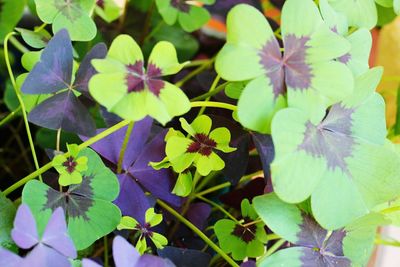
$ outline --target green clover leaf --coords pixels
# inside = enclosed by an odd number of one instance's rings
[[[248,200],[244,199],[241,204],[242,216],[244,220],[244,224],[237,224],[237,222],[227,219],[218,220],[214,227],[215,233],[223,250],[228,253],[232,253],[232,257],[236,260],[242,260],[246,257],[256,258],[264,254],[264,245],[267,241],[267,236],[265,231],[263,222],[253,223],[259,217]]]
[[[287,105],[305,110],[313,116],[317,117],[324,113],[326,108],[351,93],[353,89],[353,76],[349,68],[335,59],[348,53],[350,49],[350,44],[345,38],[333,32],[322,19],[318,8],[312,0],[301,1],[287,0],[283,6],[281,23],[283,47],[283,52],[265,16],[255,8],[244,4],[235,6],[229,13],[227,19],[227,42],[217,57],[215,66],[217,71],[223,79],[230,81],[245,81],[250,80],[241,94],[238,103],[238,117],[243,126],[262,133],[269,133],[272,119],[275,113]],[[305,18],[302,14],[308,14]]]
[[[82,172],[86,171],[88,167],[87,162],[88,164],[88,158],[84,156],[79,157],[79,152],[78,145],[74,144],[67,144],[67,148],[71,155],[67,157],[63,155],[64,154],[55,156],[52,162],[53,167],[55,168],[60,175],[59,178],[59,184],[62,186],[68,186],[72,184],[80,184],[82,181]]]
[[[110,111],[125,119],[136,121],[140,120],[148,115],[152,117],[164,125],[174,117],[186,113],[190,108],[190,103],[187,97],[180,88],[168,82],[161,80],[162,76],[174,74],[180,71],[184,65],[179,63],[177,57],[175,48],[171,43],[163,41],[156,44],[150,55],[146,70],[144,67],[143,55],[137,43],[129,35],[120,35],[113,42],[110,48],[106,59],[100,59],[92,60],[92,64],[99,73],[93,76],[89,83],[89,90],[91,94],[96,100]]]
[[[90,41],[95,37],[97,30],[96,26],[90,16],[93,11],[95,0],[70,0],[66,1],[62,0],[55,0],[51,1],[47,0],[35,0],[36,8],[39,17],[44,23],[52,24],[53,34],[64,28],[66,28],[70,34],[71,40],[78,41]]]
[[[168,244],[168,240],[162,235],[158,233],[151,231],[150,228],[154,227],[162,222],[163,218],[162,214],[155,213],[154,208],[149,208],[145,214],[145,224],[141,225],[137,220],[129,216],[123,216],[120,223],[117,227],[118,230],[126,229],[138,231],[139,237],[136,245],[136,249],[142,254],[147,250],[147,243],[146,238],[150,238],[151,240],[157,248],[161,249]]]
[[[190,124],[183,118],[180,119],[182,127],[191,137],[184,137],[182,133],[170,134],[167,139],[166,150],[166,154],[173,168],[176,172],[181,173],[187,169],[193,164],[197,167],[197,171],[203,176],[208,175],[211,171],[215,171],[223,169],[225,165],[224,161],[215,153],[215,150],[219,150],[225,153],[228,153],[237,150],[229,146],[231,136],[229,130],[224,127],[217,128],[211,131],[212,119],[206,115],[202,115],[198,117]]]
[[[109,23],[115,20],[120,17],[120,16],[123,12],[125,4],[126,4],[126,0],[122,1],[110,0],[97,0],[96,3],[95,10],[96,14]]]
[[[381,96],[374,92],[383,72],[381,68],[374,68],[357,78],[354,94],[340,102],[332,105],[325,115],[317,121],[312,121],[303,110],[289,108],[279,111],[272,122],[272,137],[275,147],[275,158],[271,166],[272,180],[276,194],[284,201],[290,203],[299,203],[310,197],[313,215],[321,226],[327,229],[334,230],[344,226],[353,220],[368,213],[375,206],[397,197],[400,189],[399,170],[400,164],[398,155],[386,146],[386,133],[384,101]]]
[[[179,196],[185,197],[189,195],[192,191],[192,184],[193,180],[192,173],[188,170],[186,170],[180,173],[179,174],[176,183],[172,191],[172,193],[173,193]]]
[[[165,22],[169,25],[173,25],[178,21],[181,26],[184,30],[188,32],[192,32],[202,27],[206,23],[210,20],[211,16],[207,10],[192,3],[195,1],[179,0],[156,0],[157,7],[161,15]],[[216,0],[199,0],[195,2],[209,5],[213,4]]]

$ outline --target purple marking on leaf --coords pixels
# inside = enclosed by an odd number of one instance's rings
[[[190,4],[189,6],[186,2],[186,0],[171,0],[171,6],[172,6],[180,11],[185,13],[189,13],[190,11]]]
[[[300,226],[300,230],[297,236],[298,242],[297,240],[296,245],[298,245],[311,248],[322,248],[325,239],[328,231],[320,227],[316,221],[310,216],[306,214],[302,215],[303,220],[302,224]]]
[[[96,3],[96,5],[100,7],[102,9],[106,8],[105,7],[105,5],[104,0],[97,0]]]
[[[275,38],[273,38],[267,42],[259,52],[260,59],[260,63],[264,68],[271,82],[275,98],[286,92],[286,85],[295,90],[298,89],[303,90],[309,88],[311,84],[312,73],[311,72],[311,68],[306,62],[306,51],[310,47],[306,45],[310,38],[305,36],[301,37],[297,37],[292,34],[290,34],[284,37],[284,44],[285,50],[283,56],[280,50],[279,44]]]
[[[337,230],[332,232],[332,233],[326,241],[324,247],[325,247],[325,251],[328,251],[334,254],[335,255],[344,255],[343,250],[343,240],[345,237],[347,233],[344,229],[341,229]]]
[[[67,30],[63,29],[55,34],[41,54],[40,60],[34,67],[25,80],[21,88],[21,91],[28,94],[42,94],[53,93],[69,87],[72,79],[72,62],[73,64],[72,46],[70,38]]]
[[[252,260],[248,260],[250,261],[243,262],[240,266],[241,267],[256,267],[256,262]]]
[[[77,165],[77,163],[74,158],[75,157],[69,156],[65,162],[63,162],[62,166],[66,167],[67,172],[71,174],[72,173],[74,172]]]
[[[339,62],[346,64],[351,60],[351,54],[349,53],[347,53],[337,59]]]
[[[86,221],[90,220],[86,213],[93,204],[93,200],[91,199],[93,196],[93,190],[91,186],[92,177],[88,176],[84,176],[81,184],[75,185],[70,186],[66,192],[60,192],[55,190],[51,188],[48,188],[46,197],[47,201],[42,209],[45,210],[49,208],[54,211],[59,207],[62,207],[66,214],[68,218],[80,218]]]
[[[68,90],[57,94],[47,99],[34,108],[29,114],[29,121],[39,126],[55,130],[62,129],[68,132],[71,132],[88,136],[93,136],[95,133],[95,124],[90,114],[87,109],[74,94],[71,90]]]
[[[247,244],[254,240],[255,238],[255,234],[257,230],[257,228],[256,224],[252,224],[246,227],[242,226],[243,225],[236,224],[234,229],[231,234],[239,238],[244,242]],[[244,217],[244,224],[246,224],[252,222],[252,220],[246,217],[245,219]]]
[[[286,91],[286,87],[284,81],[285,76],[284,67],[282,63],[282,54],[280,50],[279,44],[275,38],[273,38],[261,49],[259,53],[260,59],[260,64],[265,68],[266,74],[269,78],[271,82],[275,99],[279,97],[279,95],[283,95]]]
[[[303,267],[311,267],[309,266],[316,267],[350,267],[351,263],[349,259],[345,257],[341,256],[327,255],[322,254],[318,251],[308,248],[302,248],[302,256],[300,257],[301,265]]]
[[[252,135],[254,143],[256,147],[258,153],[259,153],[261,162],[263,169],[265,179],[266,178],[270,177],[270,165],[274,158],[275,154],[274,147],[271,135],[255,133],[252,134]]]
[[[285,49],[283,63],[285,67],[285,77],[286,85],[294,89],[300,89],[300,90],[309,88],[311,84],[312,73],[311,72],[311,68],[306,62],[306,52],[310,47],[305,44],[311,39],[305,36],[297,37],[292,34],[290,34],[284,37],[284,45]]]
[[[145,72],[144,67],[143,61],[136,61],[133,65],[131,64],[126,66],[128,73],[126,76],[126,83],[128,87],[128,93],[135,92],[140,92],[148,88],[154,95],[159,96],[160,92],[165,86],[165,82],[158,78],[161,77],[162,73],[161,69],[156,66],[156,65],[149,63],[147,73]]]
[[[214,140],[208,137],[208,135],[200,133],[196,133],[194,137],[195,139],[187,148],[186,152],[189,153],[198,153],[204,156],[210,156],[217,144]]]
[[[107,51],[107,46],[103,43],[99,43],[92,48],[86,55],[83,59],[75,76],[75,80],[73,86],[73,88],[82,93],[87,97],[91,98],[90,94],[88,90],[88,83],[90,79],[93,75],[97,73],[91,63],[91,59],[102,59],[106,57]]]
[[[329,170],[333,170],[337,167],[348,174],[349,172],[346,161],[346,158],[351,157],[355,142],[352,136],[351,137],[352,120],[351,116],[354,111],[353,109],[343,107],[341,104],[335,104],[330,109],[324,120],[316,126],[308,121],[306,125],[303,142],[299,145],[298,149],[303,150],[314,157],[323,157],[326,159]]]

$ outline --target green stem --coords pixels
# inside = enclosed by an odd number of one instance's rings
[[[400,247],[400,242],[395,240],[387,240],[379,238],[375,238],[375,242],[374,243],[376,244],[390,246]]]
[[[28,49],[23,45],[13,36],[12,35],[9,39],[10,43],[13,44],[14,47],[22,53],[25,54],[23,53],[29,52],[29,49]]]
[[[120,150],[117,167],[117,173],[120,174],[122,170],[122,166],[125,153],[127,145],[129,141],[134,125],[134,121],[131,121],[128,126],[123,142]]]
[[[200,66],[209,62],[211,60],[209,59],[198,59],[200,60],[195,60],[191,61],[183,66],[185,67],[183,68],[187,68]]]
[[[60,147],[61,133],[61,129],[60,127],[57,131],[56,142],[56,151],[60,151]]]
[[[162,201],[157,199],[157,203],[163,208],[175,217],[184,224],[195,233],[216,252],[227,261],[230,265],[235,267],[239,267],[239,265],[231,258],[219,247],[212,241],[199,229],[189,221],[172,208]]]
[[[7,123],[12,119],[13,119],[14,116],[21,110],[21,106],[19,106],[19,107],[10,113],[0,121],[0,127],[1,127]]]
[[[164,24],[164,20],[160,20],[160,21],[152,30],[146,37],[143,42],[144,43],[145,43],[155,34],[159,31]]]
[[[256,176],[263,175],[263,171],[261,170],[259,171],[257,171],[253,173],[243,176],[239,181],[239,183],[243,183],[249,181],[254,177]]]
[[[202,196],[196,194],[195,197],[213,206],[219,210],[232,220],[237,224],[241,225],[241,223],[233,216],[221,206],[216,203],[215,202],[208,199]]]
[[[105,235],[103,239],[104,243],[104,267],[109,267],[109,259],[108,246],[108,242],[107,235]]]
[[[195,101],[203,100],[211,97],[215,95],[224,90],[226,86],[229,82],[226,82],[220,85],[214,90],[193,98],[189,100],[192,102]]]
[[[11,37],[16,34],[15,32],[11,32],[6,35],[6,36],[4,40],[4,49],[5,59],[10,79],[16,95],[20,104],[23,118],[25,126],[28,139],[30,146],[33,159],[36,170],[38,170],[39,166],[33,141],[27,117],[27,114],[25,106],[20,92],[18,88],[17,87],[13,72],[12,71],[9,59],[8,46],[8,42]],[[39,180],[42,181],[42,178],[40,174],[39,176]]]
[[[202,180],[196,188],[196,192],[200,191],[201,190],[207,185],[209,181],[213,179],[221,173],[220,171],[215,171],[211,173],[202,179]]]
[[[272,246],[267,250],[263,257],[264,258],[269,257],[271,255],[281,247],[286,241],[285,239],[281,239],[279,240]]]
[[[40,26],[35,28],[34,32],[39,32],[45,28],[48,24],[46,23],[44,23]]]
[[[238,108],[234,105],[220,102],[216,102],[210,101],[211,102],[201,101],[194,101],[196,102],[191,102],[191,107],[212,107],[226,109],[234,111],[238,110],[236,109]]]
[[[209,92],[213,92],[216,88],[221,78],[219,74],[218,74],[215,78],[209,90]],[[203,106],[198,113],[197,116],[199,116],[203,114],[206,108],[206,106]],[[209,101],[211,97],[210,96],[205,99],[205,102],[208,102]]]
[[[215,56],[207,61],[202,65],[197,68],[191,72],[182,79],[176,83],[174,84],[178,87],[180,87],[197,75],[205,70],[211,66],[209,65],[212,65],[215,59]]]
[[[84,142],[78,146],[78,151],[79,151],[93,144],[111,134],[124,127],[130,123],[130,121],[128,120],[124,120],[120,122]],[[43,166],[39,169],[25,177],[20,180],[12,185],[3,192],[4,196],[6,196],[13,192],[15,190],[27,183],[29,181],[37,177],[42,174],[48,170],[52,167],[52,162],[50,162]],[[69,156],[69,152],[68,152],[63,155],[67,157]]]
[[[275,234],[267,234],[267,239],[268,241],[273,240],[281,239],[281,237],[279,235]]]
[[[218,185],[207,189],[196,194],[198,196],[202,196],[219,190],[227,187],[231,186],[231,183],[230,182],[226,182],[222,184],[220,184]]]

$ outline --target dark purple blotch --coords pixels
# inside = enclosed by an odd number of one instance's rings
[[[306,52],[310,47],[306,45],[310,38],[306,36],[298,37],[290,33],[289,35],[285,36],[283,40],[285,49],[283,55],[281,53],[279,44],[275,38],[273,38],[265,44],[259,52],[260,62],[271,82],[275,98],[285,93],[287,86],[294,90],[304,90],[310,88],[312,76],[311,67],[306,62]]]
[[[74,158],[75,157],[69,156],[65,162],[61,165],[65,167],[67,172],[70,174],[74,172],[77,165],[77,163]]]
[[[239,238],[244,242],[247,244],[254,240],[257,229],[257,225],[255,224],[251,224],[247,226],[241,226],[243,225],[236,224],[231,234]],[[248,224],[249,223],[253,221],[250,218],[246,217],[244,219],[244,224]]]
[[[62,207],[66,214],[66,218],[81,218],[85,220],[85,221],[89,221],[91,219],[86,214],[89,208],[93,206],[93,189],[91,185],[91,182],[93,178],[92,176],[84,176],[81,184],[76,185],[72,185],[64,192],[60,192],[55,190],[51,188],[48,188],[47,193],[47,201],[42,210],[50,209],[53,211],[57,209],[58,207]]]
[[[159,96],[160,92],[165,86],[165,82],[159,78],[162,76],[162,70],[155,65],[151,63],[148,64],[147,73],[144,67],[143,61],[136,61],[135,63],[126,66],[127,72],[126,78],[126,83],[128,87],[128,93],[135,92],[140,92],[147,88],[156,96]]]
[[[104,0],[97,0],[96,3],[96,5],[100,7],[102,9],[106,8],[105,7],[105,5]]]
[[[302,213],[303,221],[300,227],[300,231],[297,235],[298,240],[295,245],[302,247],[302,255],[300,259],[304,267],[314,266],[319,267],[351,267],[351,261],[343,255],[343,240],[347,233],[342,229],[337,230],[328,235],[328,231],[319,226],[319,225],[311,216]]]
[[[339,62],[346,64],[351,60],[351,54],[349,53],[347,53],[337,59]]]
[[[209,136],[205,134],[200,133],[196,133],[194,137],[195,139],[187,148],[186,152],[189,153],[198,153],[202,155],[203,156],[210,156],[217,144],[213,139],[209,138]]]
[[[299,150],[303,150],[314,157],[324,157],[327,162],[328,170],[334,170],[335,168],[339,168],[344,172],[349,173],[348,167],[346,161],[347,158],[352,156],[353,147],[355,143],[351,130],[352,126],[352,115],[355,109],[346,108],[340,104],[336,104],[331,107],[326,116],[318,125],[314,125],[309,120],[306,124],[306,128],[303,141],[298,148]]]
[[[185,13],[189,13],[190,12],[190,8],[191,8],[189,4],[186,3],[186,0],[171,0],[171,6],[172,6],[180,11]]]

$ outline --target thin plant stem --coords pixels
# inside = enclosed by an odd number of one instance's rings
[[[60,145],[61,133],[61,129],[60,127],[57,131],[56,142],[56,151],[60,151]]]
[[[197,68],[191,72],[175,84],[178,88],[179,87],[183,86],[186,82],[190,80],[197,75],[202,72],[209,68],[213,63],[215,59],[215,56],[207,61],[202,65],[201,65]]]
[[[193,98],[189,100],[192,101],[190,102],[197,101],[207,99],[215,95],[224,90],[226,86],[229,82],[226,82],[220,85],[214,90]]]
[[[278,235],[276,234],[267,234],[267,239],[268,241],[280,239],[282,238]]]
[[[220,77],[219,73],[215,78],[209,90],[209,92],[213,92],[216,88],[219,82],[221,77]],[[199,111],[197,116],[199,116],[203,114],[205,112],[206,106],[202,106],[204,107],[201,107]],[[210,100],[211,96],[210,96],[205,99],[205,102],[208,102]]]
[[[157,203],[163,208],[185,225],[195,233],[207,244],[216,252],[223,258],[227,261],[226,262],[235,267],[239,267],[239,265],[231,258],[218,246],[211,240],[199,229],[189,221],[176,211],[164,202],[160,200],[157,200]]]
[[[140,42],[139,42],[141,46],[143,45],[145,40],[146,40],[146,37],[148,34],[151,23],[153,12],[155,7],[155,3],[154,0],[149,0],[152,2],[146,16],[143,29],[140,40]]]
[[[230,182],[225,182],[225,183],[217,185],[200,192],[195,195],[200,196],[201,196],[217,191],[228,187],[232,185],[231,184]]]
[[[13,119],[16,114],[21,111],[21,106],[18,107],[18,108],[11,112],[5,117],[1,119],[0,123],[0,127],[1,127],[6,124],[11,120]]]
[[[13,44],[14,47],[22,53],[25,54],[23,53],[29,52],[29,49],[28,49],[23,45],[13,36],[11,36],[9,40],[11,44]]]
[[[10,79],[18,100],[21,107],[22,114],[28,138],[34,163],[36,170],[38,170],[39,166],[33,141],[27,117],[27,114],[25,106],[20,92],[17,87],[13,72],[12,71],[9,58],[8,47],[8,42],[11,37],[16,34],[15,32],[11,32],[6,35],[6,36],[4,40],[4,49],[5,59]],[[42,178],[40,174],[38,177],[41,182]]]
[[[43,23],[42,25],[36,28],[35,28],[34,32],[38,32],[44,29],[48,24],[47,23]]]
[[[190,63],[185,64],[184,68],[196,67],[204,64],[209,62],[209,59],[198,59],[200,60],[195,60],[188,62]]]
[[[144,43],[145,43],[159,31],[162,27],[163,25],[164,27],[164,20],[160,20],[160,21],[152,30],[145,38],[143,42]]]
[[[389,240],[383,239],[379,237],[376,237],[374,243],[376,244],[388,246],[400,247],[400,242],[395,240]]]
[[[103,239],[104,243],[104,267],[109,267],[109,256],[108,243],[108,239],[106,234]]]
[[[196,188],[196,192],[197,192],[203,189],[208,183],[208,182],[220,174],[220,171],[215,171],[217,172],[213,172],[209,174],[209,175],[202,179],[202,180]]]
[[[134,121],[131,121],[128,126],[123,142],[120,150],[117,167],[117,174],[120,174],[122,170],[123,161],[127,145],[129,141],[134,125]]]
[[[239,224],[242,224],[233,216],[221,206],[213,201],[210,200],[202,196],[196,194],[195,197],[213,206],[223,213],[237,224],[241,225]]]
[[[109,128],[95,136],[82,143],[78,146],[78,151],[79,151],[93,144],[111,134],[115,132],[129,124],[131,122],[128,120],[124,120]],[[4,196],[6,196],[25,184],[29,181],[37,177],[42,174],[48,170],[52,167],[52,162],[50,162],[20,180],[9,187],[4,191],[3,192]],[[66,158],[70,155],[68,151],[64,155]]]
[[[286,241],[285,239],[281,239],[279,240],[267,250],[263,257],[264,258],[268,257],[278,250]]]
[[[226,103],[219,102],[215,102],[211,101],[210,102],[204,101],[194,101],[196,102],[191,102],[191,107],[212,107],[226,109],[234,111],[238,110],[236,109],[238,108],[234,105]]]
[[[244,227],[248,227],[255,224],[262,223],[264,222],[260,219],[256,219],[258,220],[255,220],[245,224],[240,224]]]
[[[244,183],[249,181],[254,177],[259,175],[263,175],[263,171],[261,170],[259,171],[257,171],[253,173],[243,176],[239,181],[239,183]]]

